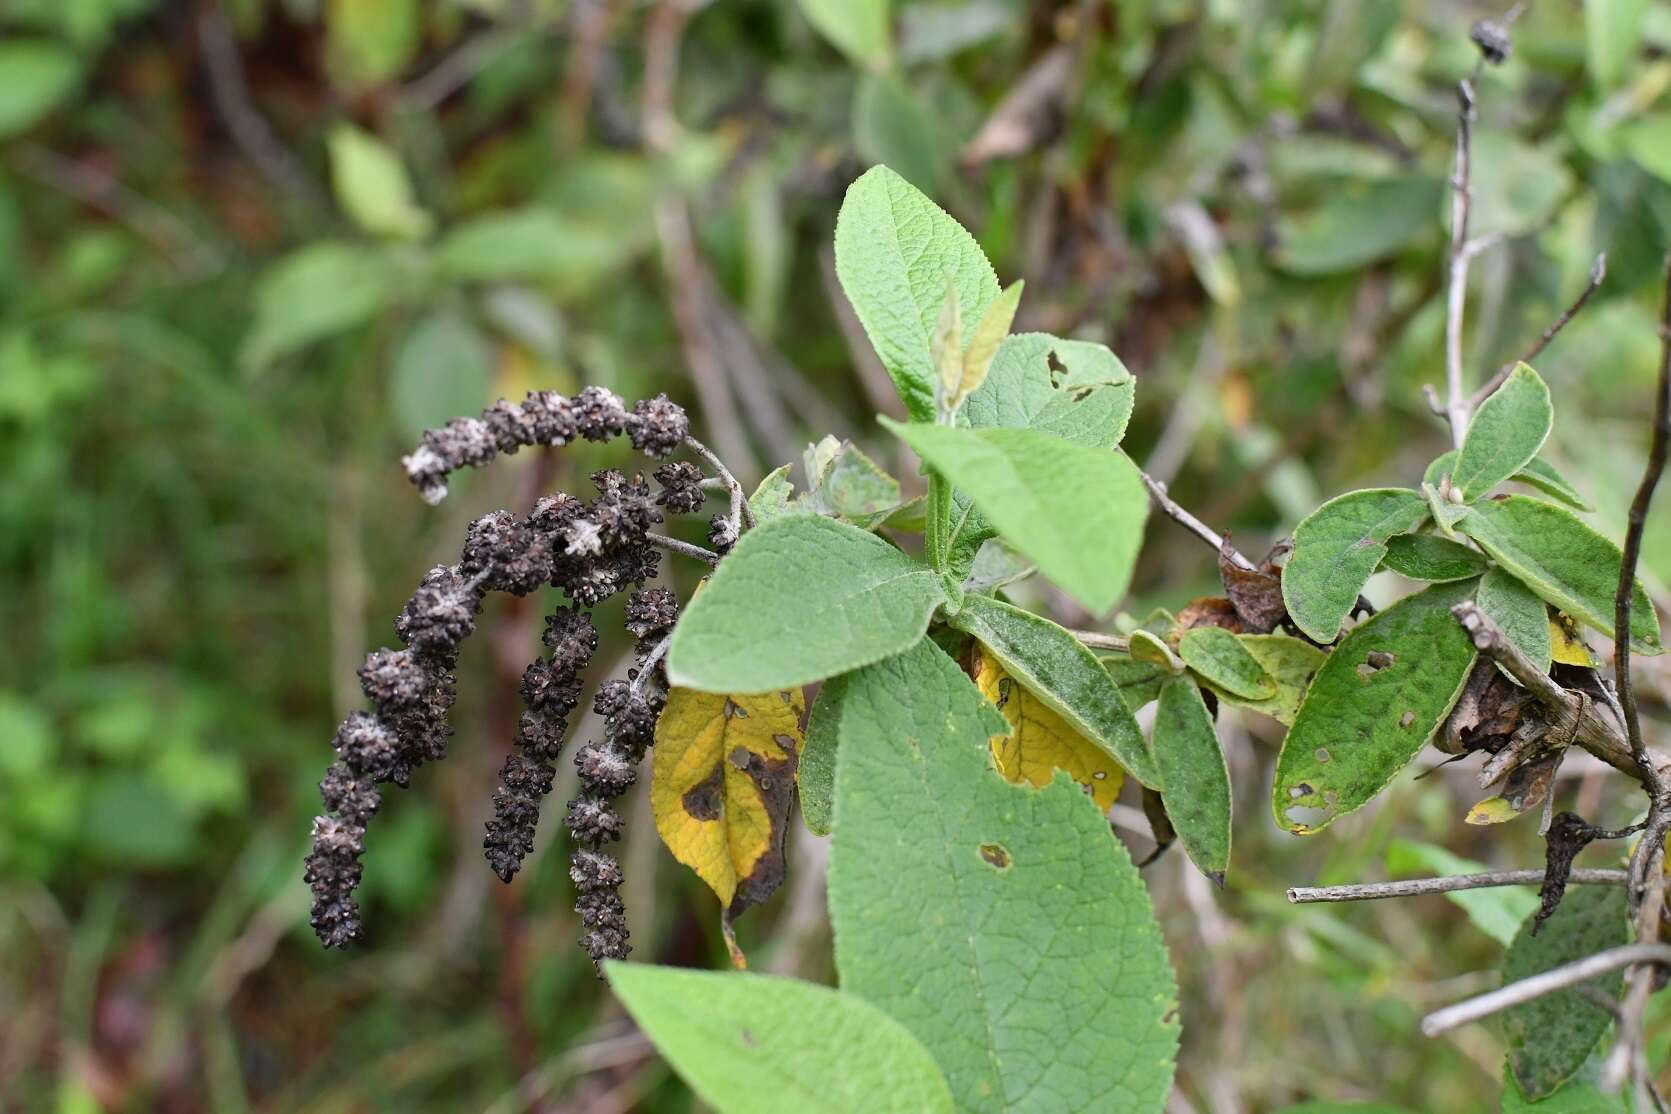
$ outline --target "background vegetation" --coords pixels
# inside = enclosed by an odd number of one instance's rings
[[[1255,554],[1331,493],[1379,482],[1410,483],[1447,441],[1420,388],[1441,378],[1443,216],[1458,78],[1474,65],[1467,24],[1495,9],[1435,0],[899,0],[53,0],[0,5],[0,703],[0,1108],[23,1111],[684,1111],[694,1106],[576,952],[565,854],[546,854],[508,888],[485,870],[479,836],[541,608],[496,601],[465,664],[455,757],[389,800],[367,859],[368,945],[326,955],[308,932],[300,862],[333,724],[358,701],[352,671],[426,567],[454,552],[465,522],[611,462],[591,445],[466,478],[440,510],[416,500],[396,462],[423,426],[536,386],[608,385],[630,399],[666,389],[748,483],[828,431],[887,453],[871,415],[898,404],[834,285],[828,246],[841,190],[867,164],[886,161],[952,209],[1027,296],[1018,325],[1109,343],[1141,380],[1128,448],[1185,503]],[[1221,727],[1241,799],[1229,888],[1215,893],[1176,851],[1147,869],[1185,995],[1177,1111],[1262,1111],[1305,1097],[1374,1098],[1427,1110],[1495,1109],[1501,1047],[1483,1027],[1430,1043],[1414,1031],[1423,1010],[1480,988],[1498,945],[1446,900],[1292,909],[1283,887],[1435,869],[1433,845],[1505,867],[1542,861],[1533,822],[1465,829],[1471,772],[1402,779],[1386,799],[1309,842],[1281,835],[1266,815],[1275,726],[1228,714]],[[1656,349],[1654,279],[1671,234],[1671,7],[1646,0],[1538,0],[1516,23],[1514,58],[1481,78],[1474,229],[1503,236],[1473,267],[1469,364],[1481,379],[1543,330],[1605,251],[1609,277],[1591,304],[1537,362],[1560,402],[1549,454],[1601,509],[1596,524],[1617,538],[1640,463]],[[635,959],[724,964],[714,898],[658,846],[640,781],[626,853]],[[741,930],[755,968],[829,977],[819,842],[800,833],[785,890]],[[1157,517],[1127,612],[1177,605],[1214,585],[1212,554]],[[1563,767],[1562,801],[1607,824],[1619,782],[1576,759]],[[1644,559],[1651,584],[1671,579],[1671,520],[1656,515]],[[1662,721],[1671,677],[1644,661],[1650,717]],[[1150,845],[1134,797],[1113,815],[1139,854]],[[1041,601],[1082,625],[1067,599]]]

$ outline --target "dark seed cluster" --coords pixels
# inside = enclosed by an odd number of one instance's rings
[[[345,947],[363,931],[354,894],[361,880],[364,831],[381,804],[380,784],[406,785],[416,767],[445,757],[451,732],[446,716],[456,697],[455,664],[489,591],[524,596],[549,585],[564,590],[570,602],[548,616],[543,637],[546,653],[527,668],[520,683],[524,705],[512,753],[503,767],[483,847],[494,871],[508,882],[531,851],[540,807],[551,791],[569,715],[579,703],[583,674],[598,646],[598,635],[586,610],[616,593],[638,586],[626,604],[626,627],[638,640],[638,664],[627,680],[607,682],[596,697],[606,736],[575,753],[583,794],[570,804],[569,828],[586,849],[576,852],[571,869],[586,930],[582,944],[594,959],[626,954],[626,928],[618,894],[620,867],[599,847],[620,837],[622,820],[611,803],[630,786],[666,695],[658,658],[678,613],[676,596],[666,588],[642,588],[657,572],[659,554],[647,532],[667,514],[691,514],[704,504],[701,468],[686,462],[667,462],[656,469],[657,492],[642,477],[605,469],[591,476],[597,497],[589,501],[561,492],[540,499],[526,519],[498,510],[471,523],[458,564],[431,569],[394,621],[402,648],[373,650],[358,673],[372,711],[352,712],[339,727],[333,744],[338,756],[319,785],[325,812],[316,818],[304,876],[313,893],[312,927],[326,947]],[[429,433],[403,464],[425,499],[435,503],[446,493],[446,476],[456,468],[480,465],[527,445],[560,446],[579,438],[601,441],[627,434],[636,449],[654,458],[666,457],[689,439],[686,414],[663,395],[628,408],[609,390],[589,386],[571,399],[549,391],[533,392],[519,405],[500,400],[477,418],[459,418]]]
[[[638,639],[636,663],[626,678],[606,681],[597,690],[593,709],[604,720],[604,738],[579,747],[574,759],[579,775],[581,794],[569,802],[567,823],[576,845],[569,870],[577,892],[576,910],[584,926],[579,945],[601,967],[603,960],[624,958],[630,950],[624,908],[618,891],[622,879],[619,861],[601,848],[621,838],[624,823],[613,802],[634,782],[636,769],[653,740],[656,721],[666,700],[666,684],[660,661],[667,635],[677,618],[677,600],[664,588],[645,588],[634,593],[626,604],[627,628]]]
[[[447,494],[447,476],[460,468],[487,465],[500,453],[511,454],[528,445],[559,447],[580,438],[602,442],[626,433],[636,449],[656,459],[668,456],[687,440],[690,425],[685,410],[662,395],[639,402],[629,411],[621,398],[605,388],[591,386],[570,398],[553,391],[532,391],[520,405],[501,399],[485,410],[480,418],[458,418],[425,434],[419,446],[401,462],[425,501],[436,504]]]

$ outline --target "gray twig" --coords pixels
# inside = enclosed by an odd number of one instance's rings
[[[1166,484],[1152,477],[1146,472],[1140,472],[1143,481],[1157,507],[1174,520],[1211,546],[1217,552],[1224,552],[1226,540],[1171,498],[1168,493]],[[1229,552],[1230,558],[1238,567],[1248,571],[1256,571],[1256,566],[1238,551],[1232,548]]]
[[[1445,341],[1447,386],[1446,409],[1455,447],[1460,448],[1466,435],[1471,409],[1463,384],[1462,342],[1468,268],[1474,252],[1468,238],[1471,203],[1471,138],[1476,109],[1472,77],[1458,82],[1458,133],[1452,181],[1451,232],[1450,240]]]
[[[1502,385],[1518,363],[1531,363],[1584,307],[1605,279],[1606,273],[1606,253],[1600,253],[1596,258],[1589,273],[1587,285],[1571,305],[1549,326],[1518,360],[1503,364],[1493,376],[1469,398],[1470,411],[1476,408]]]
[[[1538,885],[1544,880],[1543,869],[1525,869],[1488,872],[1387,882],[1319,887],[1294,887],[1287,890],[1287,899],[1293,904],[1345,902],[1426,895],[1512,885]],[[1569,880],[1574,883],[1605,885],[1624,885],[1629,877],[1626,871],[1613,869],[1579,869],[1572,872]]]
[[[1423,1034],[1432,1037],[1555,992],[1564,990],[1623,967],[1639,964],[1671,965],[1671,944],[1631,944],[1607,950],[1541,973],[1431,1013],[1421,1020]]]
[[[646,542],[664,550],[715,565],[721,559],[719,554],[704,547],[653,532],[646,532]]]

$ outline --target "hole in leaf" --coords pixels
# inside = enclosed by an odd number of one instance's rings
[[[1313,787],[1307,783],[1302,782],[1290,788],[1289,792],[1291,799],[1296,799],[1312,795],[1315,791]]]
[[[979,846],[979,853],[982,859],[999,870],[1007,869],[1012,861],[1009,853],[1000,843],[985,843]]]
[[[1365,661],[1356,667],[1356,671],[1361,680],[1366,680],[1381,670],[1392,666],[1396,660],[1396,654],[1380,651],[1370,651],[1366,657]]]
[[[1406,710],[1401,717],[1399,722],[1401,728],[1409,728],[1415,719],[1415,713],[1411,710]]]
[[[1103,770],[1097,770],[1092,773],[1093,780],[1101,781],[1107,779],[1107,771]]]
[[[1333,816],[1330,810],[1306,806],[1293,806],[1286,810],[1285,815],[1296,832],[1303,833],[1329,820]]]

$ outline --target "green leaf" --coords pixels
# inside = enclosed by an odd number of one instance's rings
[[[1387,539],[1387,551],[1380,566],[1413,580],[1436,583],[1468,579],[1482,575],[1488,566],[1485,558],[1475,550],[1442,536],[1431,534],[1399,534]]]
[[[1502,886],[1446,893],[1446,897],[1465,912],[1475,927],[1505,947],[1512,942],[1521,924],[1539,905],[1539,898],[1531,886]],[[1490,869],[1484,864],[1460,857],[1442,847],[1398,838],[1389,845],[1386,857],[1388,873],[1398,877],[1420,876],[1445,876],[1482,872]]]
[[[904,1114],[952,1111],[951,1096],[943,1076],[926,1049],[906,1029],[876,1007],[851,994],[799,980],[737,972],[721,973],[616,962],[605,965],[610,987],[655,1046],[707,1105],[726,1114],[770,1114],[787,1109],[845,1114],[858,1110]]]
[[[1605,92],[1622,86],[1641,47],[1644,15],[1648,7],[1648,0],[1584,0],[1586,51],[1589,73],[1597,88]]]
[[[1180,638],[1178,654],[1182,661],[1208,682],[1245,700],[1266,700],[1276,695],[1276,686],[1253,655],[1232,632],[1217,627],[1199,627],[1186,631]]]
[[[1386,554],[1388,537],[1414,530],[1429,515],[1428,505],[1420,494],[1406,489],[1383,488],[1349,492],[1325,503],[1297,526],[1293,534],[1294,548],[1282,573],[1282,592],[1289,614],[1299,629],[1319,643],[1333,642],[1368,580]]]
[[[978,321],[999,293],[997,278],[976,240],[932,201],[893,170],[878,165],[850,185],[838,215],[835,236],[836,271],[844,291],[914,420],[934,421],[934,372],[931,354],[931,340],[949,279],[958,288],[962,320]]]
[[[1592,512],[1595,508],[1566,479],[1555,467],[1540,459],[1533,459],[1512,478],[1517,482],[1524,483],[1581,512]]]
[[[1000,346],[1007,337],[1017,311],[1024,284],[1018,281],[1004,289],[990,305],[976,326],[962,360],[961,376],[948,392],[950,409],[954,411],[985,382]]]
[[[1575,988],[1544,996],[1504,1012],[1503,1025],[1510,1069],[1525,1095],[1534,1100],[1545,1098],[1578,1072],[1612,1022],[1608,1013],[1588,1003]],[[1626,893],[1621,886],[1571,886],[1557,909],[1534,937],[1528,917],[1505,955],[1503,974],[1505,985],[1629,942]],[[1622,974],[1615,972],[1588,982],[1614,999],[1620,994]]]
[[[970,429],[894,422],[883,417],[882,423],[909,444],[924,461],[965,492],[1007,542],[1038,564],[1040,571],[1096,615],[1106,613],[1125,593],[1141,542],[1149,499],[1135,466],[1121,454],[1082,446],[1045,433],[1024,429]]]
[[[1300,835],[1318,831],[1367,803],[1413,759],[1445,718],[1460,693],[1476,655],[1472,641],[1449,611],[1473,592],[1473,582],[1434,585],[1403,600],[1359,625],[1333,650],[1316,675],[1281,749],[1271,799],[1278,826]]]
[[[1520,362],[1506,381],[1483,402],[1473,417],[1452,474],[1452,487],[1460,490],[1465,502],[1473,503],[1516,474],[1537,456],[1553,425],[1553,406],[1547,386],[1530,366]]]
[[[784,464],[764,477],[748,500],[750,509],[759,525],[786,514],[812,513],[802,506],[795,496],[793,483],[789,477],[793,465]]]
[[[1452,449],[1441,454],[1430,463],[1424,473],[1423,480],[1423,485],[1429,485],[1437,489],[1441,486],[1441,481],[1444,476],[1453,473],[1459,455],[1458,450]]]
[[[984,384],[971,395],[958,414],[958,423],[973,428],[1031,428],[1091,447],[1112,448],[1122,440],[1133,408],[1135,379],[1107,347],[1089,342],[1061,340],[1048,334],[1028,333],[1008,336],[1000,346]],[[964,493],[954,495],[953,520],[956,531],[952,540],[953,567],[963,567],[995,530]]]
[[[1137,660],[1124,654],[1110,654],[1099,658],[1099,662],[1109,674],[1127,707],[1134,713],[1157,698],[1162,687],[1174,675],[1171,670],[1159,664]]]
[[[391,406],[404,431],[415,440],[427,429],[440,426],[456,415],[473,413],[483,408],[489,390],[492,352],[470,319],[450,310],[439,310],[420,319],[404,337],[395,352],[390,385]]]
[[[1196,685],[1186,677],[1172,678],[1161,690],[1153,730],[1153,751],[1161,777],[1166,813],[1191,860],[1204,873],[1222,885],[1230,862],[1232,801],[1229,775],[1211,716]]]
[[[258,280],[254,295],[254,324],[243,343],[241,358],[246,367],[257,370],[286,355],[365,323],[391,305],[399,292],[397,275],[387,258],[366,246],[323,240],[293,252],[272,265]]]
[[[1267,698],[1249,699],[1219,687],[1204,677],[1199,679],[1222,701],[1267,715],[1286,725],[1292,724],[1312,679],[1327,657],[1323,652],[1304,640],[1281,634],[1244,634],[1235,636],[1240,645],[1250,653],[1273,686],[1273,694]]]
[[[889,65],[891,53],[890,0],[800,0],[801,11],[815,29],[858,65],[880,69]]]
[[[1457,525],[1469,512],[1469,506],[1440,495],[1437,486],[1424,482],[1422,486],[1422,494],[1428,505],[1430,515],[1439,531],[1450,540],[1460,540],[1456,530]]]
[[[29,129],[67,99],[79,84],[81,77],[81,65],[74,51],[45,40],[21,38],[12,38],[0,45],[0,139],[15,136]]]
[[[1614,618],[1614,598],[1623,557],[1618,547],[1563,508],[1532,497],[1519,495],[1477,503],[1459,527],[1494,559],[1546,602],[1610,635]],[[1658,619],[1646,591],[1638,581],[1633,590],[1630,639],[1632,648],[1647,655],[1662,652]]]
[[[833,803],[839,729],[850,673],[832,677],[822,685],[810,711],[797,773],[797,785],[803,820],[810,831],[819,836],[831,834],[833,826]]]
[[[813,472],[809,458],[809,475],[816,476],[806,500],[810,509],[846,520],[865,529],[872,529],[885,520],[901,505],[901,490],[899,482],[883,470],[850,441],[838,441],[832,437],[825,437],[831,451],[821,454],[823,461],[817,472]]]
[[[1510,641],[1546,673],[1550,668],[1552,657],[1549,615],[1547,605],[1523,583],[1501,568],[1493,568],[1480,580],[1475,599],[1480,609],[1500,626]]]
[[[380,140],[348,123],[337,123],[328,137],[332,186],[338,203],[346,214],[365,231],[373,235],[397,239],[421,239],[433,230],[433,219],[416,202],[412,184],[397,153]]]
[[[707,692],[748,694],[790,688],[826,678],[903,651],[922,638],[934,609],[945,601],[937,575],[877,536],[846,524],[813,515],[792,515],[766,522],[747,532],[715,571],[705,590],[690,603],[674,632],[667,657],[671,684]]]
[[[1098,809],[1065,773],[1043,790],[1009,784],[993,769],[987,740],[1009,728],[952,661],[927,640],[907,653],[859,671],[850,678],[841,720],[829,897],[841,986],[881,1007],[916,1034],[946,1073],[958,1110],[1159,1112],[1170,1090],[1178,1032],[1176,984],[1144,884]]]
[[[1367,264],[1397,253],[1418,239],[1438,233],[1435,215],[1439,212],[1444,188],[1439,180],[1426,177],[1408,177],[1349,184],[1346,189],[1328,191],[1322,205],[1301,219],[1284,218],[1278,225],[1277,267],[1300,276],[1317,276],[1359,270]]]
[[[1071,633],[1047,619],[985,596],[968,596],[962,611],[952,618],[951,624],[977,638],[1011,676],[1066,722],[1150,787],[1160,786],[1142,735],[1113,678]]]

